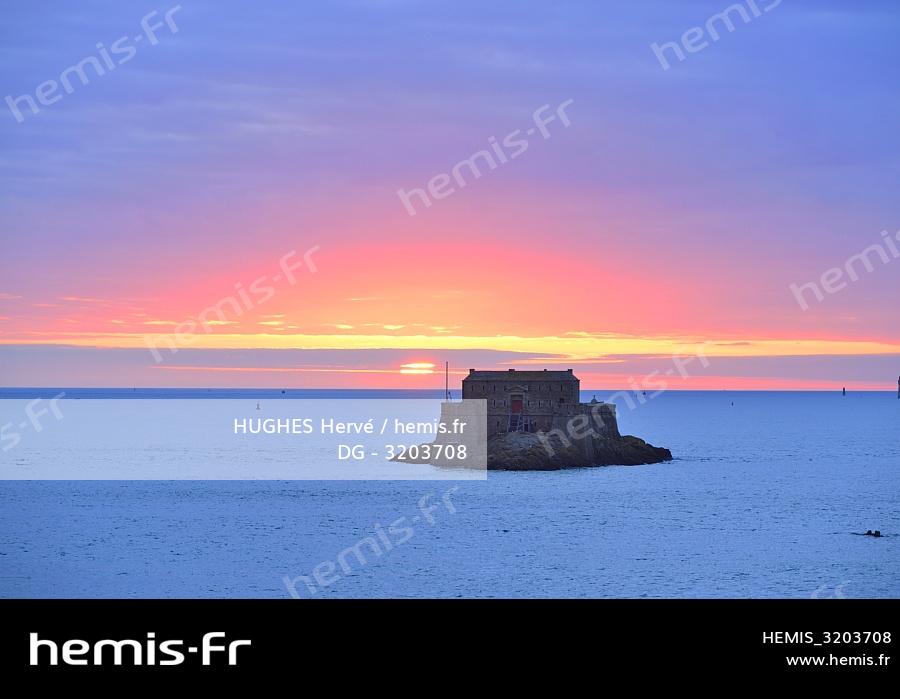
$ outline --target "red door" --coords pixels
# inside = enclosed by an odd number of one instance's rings
[[[511,399],[510,408],[512,413],[521,413],[523,410],[523,398],[520,396],[512,396]]]

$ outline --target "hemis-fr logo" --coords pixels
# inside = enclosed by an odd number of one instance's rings
[[[38,633],[29,633],[29,662],[31,666],[53,666],[61,664],[75,666],[129,665],[134,666],[163,666],[180,665],[190,658],[196,657],[205,666],[226,664],[233,666],[238,664],[238,651],[241,646],[251,646],[251,641],[245,639],[226,642],[226,632],[211,632],[204,634],[199,644],[191,645],[181,639],[159,640],[154,632],[149,632],[144,640],[125,639],[121,640],[105,639],[94,641],[71,639],[62,642],[40,638]]]

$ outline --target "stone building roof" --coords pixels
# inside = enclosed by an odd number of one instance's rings
[[[525,381],[578,381],[571,368],[565,371],[556,371],[542,370],[538,371],[524,370],[526,371],[512,369],[505,371],[476,370],[471,368],[468,375],[463,381],[469,380],[482,381],[514,381],[518,382]]]

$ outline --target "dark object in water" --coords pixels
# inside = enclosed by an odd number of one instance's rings
[[[867,530],[865,534],[866,536],[881,537],[882,537],[880,530],[875,530],[874,532],[871,530]]]

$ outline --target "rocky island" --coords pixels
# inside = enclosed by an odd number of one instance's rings
[[[544,471],[597,466],[650,464],[671,460],[673,456],[668,449],[654,446],[637,437],[619,434],[615,404],[594,400],[589,403],[580,403],[580,382],[571,369],[564,371],[478,371],[472,369],[463,381],[462,402],[442,404],[442,423],[465,417],[470,427],[463,441],[459,435],[441,434],[431,445],[468,443],[470,455],[480,449],[479,457],[470,459],[468,466],[491,470]],[[444,466],[460,466],[459,462],[423,458],[414,460]]]

